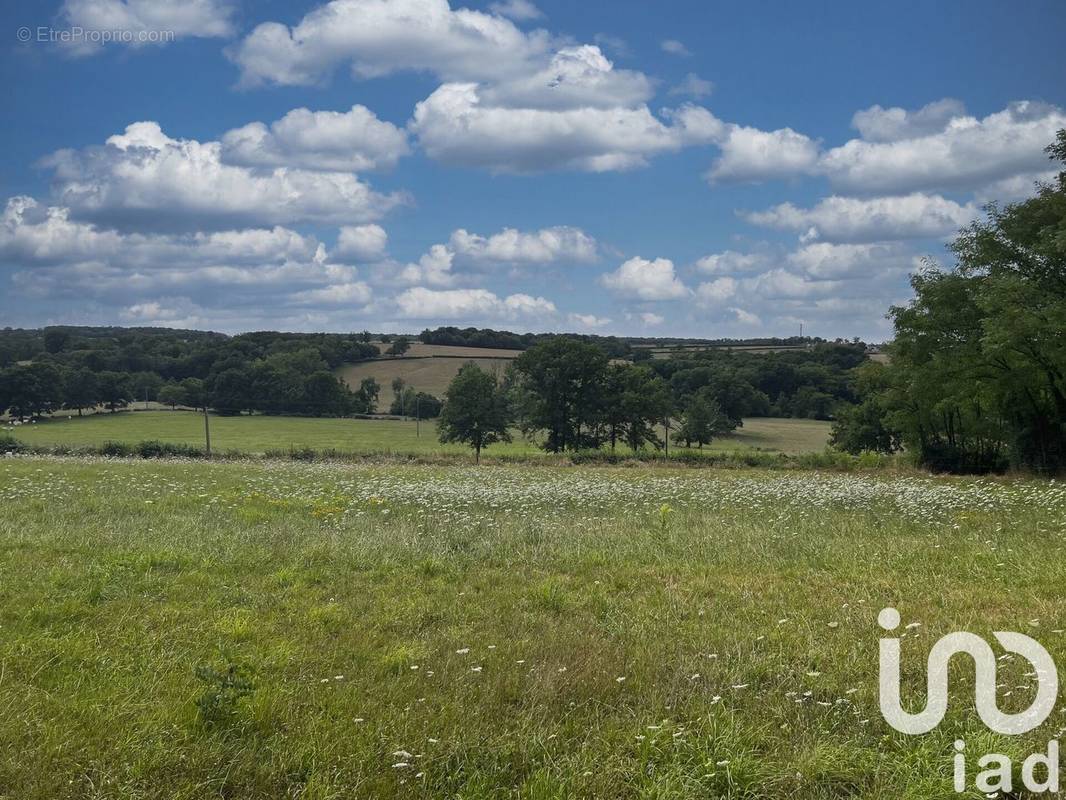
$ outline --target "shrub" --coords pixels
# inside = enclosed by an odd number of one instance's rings
[[[26,450],[25,444],[9,434],[4,433],[0,433],[0,454],[13,453],[20,453]]]
[[[195,671],[196,678],[206,685],[203,692],[195,701],[201,722],[209,726],[227,725],[235,721],[239,712],[240,702],[252,694],[254,687],[248,669],[237,664],[231,663],[222,671],[207,665],[198,666]]]

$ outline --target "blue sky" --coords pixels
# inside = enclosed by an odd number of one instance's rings
[[[1066,7],[1061,3],[583,3],[516,0],[449,6],[445,0],[336,0],[330,3],[128,0],[71,0],[49,4],[3,3],[1,167],[0,324],[18,326],[64,323],[185,326],[230,331],[254,329],[412,331],[443,324],[644,335],[743,336],[810,334],[885,339],[890,332],[884,311],[910,296],[906,278],[926,257],[947,260],[944,243],[988,202],[1022,199],[1052,168],[1041,150],[1066,123]]]

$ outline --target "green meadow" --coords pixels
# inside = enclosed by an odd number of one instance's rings
[[[308,447],[318,450],[329,448],[352,453],[460,453],[469,451],[462,445],[443,445],[438,442],[434,423],[381,419],[312,418],[255,415],[251,416],[211,416],[210,426],[213,448],[218,451],[235,450],[250,452]],[[204,424],[202,416],[194,412],[157,410],[94,414],[82,417],[58,417],[20,426],[11,433],[29,445],[100,445],[109,441],[129,443],[152,440],[176,444],[202,445],[204,441]],[[758,449],[770,452],[801,453],[823,451],[828,439],[829,423],[810,420],[751,418],[734,433],[715,441],[708,449],[715,452]],[[516,435],[514,442],[495,445],[486,450],[487,455],[531,455],[541,452],[536,446]]]
[[[963,737],[971,751],[1027,755],[1061,732],[1062,713],[1025,737],[992,737],[976,719],[970,678],[960,669],[946,720],[934,733],[912,738],[891,731],[879,715],[877,693],[878,610],[890,605],[900,610],[906,697],[923,697],[926,655],[933,641],[952,630],[1019,630],[1036,638],[1064,662],[1066,486],[1033,480],[939,478],[915,474],[677,470],[665,468],[481,467],[270,462],[224,463],[6,457],[0,467],[0,797],[22,800],[228,798],[894,798],[951,798],[952,742]],[[1035,680],[1019,658],[999,667],[1003,710],[1027,706]]]

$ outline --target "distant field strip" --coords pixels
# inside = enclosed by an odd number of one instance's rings
[[[461,453],[469,451],[461,445],[442,445],[437,440],[434,421],[423,421],[419,428],[414,421],[259,416],[211,417],[212,445],[218,451],[229,449],[251,452],[304,447],[368,453]],[[109,441],[132,443],[154,439],[168,443],[202,445],[204,440],[202,415],[188,411],[129,411],[115,414],[97,414],[81,418],[53,419],[20,426],[10,432],[19,439],[32,445],[99,445]],[[829,423],[803,420],[751,418],[733,435],[715,441],[706,450],[725,451],[756,449],[794,454],[823,450],[828,436]],[[514,442],[490,446],[488,454],[534,454],[541,451],[517,435]]]

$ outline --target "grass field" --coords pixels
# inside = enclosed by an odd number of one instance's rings
[[[211,417],[212,446],[218,451],[232,449],[251,452],[304,447],[370,453],[386,452],[403,453],[468,452],[462,445],[440,445],[433,421],[422,421],[419,437],[414,421],[254,416]],[[148,440],[203,445],[203,418],[196,413],[181,411],[133,411],[114,414],[99,414],[83,418],[55,419],[18,427],[13,434],[30,445],[98,445],[108,441],[132,443]],[[713,442],[709,449],[714,452],[758,448],[763,450],[796,453],[820,451],[826,446],[829,423],[803,420],[749,418],[735,434]],[[515,441],[492,446],[486,451],[488,455],[534,454],[540,452],[534,445],[516,436]]]
[[[522,351],[514,350],[436,345],[429,345],[418,342],[412,342],[406,357],[377,360],[344,365],[335,372],[354,389],[358,389],[360,382],[367,377],[374,377],[381,386],[378,409],[386,414],[395,396],[391,384],[395,378],[402,377],[411,387],[442,398],[448,386],[461,367],[471,361],[486,370],[504,370],[511,360],[520,355]],[[375,343],[384,352],[388,344]]]
[[[896,734],[880,719],[877,697],[877,611],[891,604],[902,611],[906,696],[922,694],[929,645],[950,630],[1020,630],[1038,638],[1061,663],[1065,656],[1066,488],[1056,483],[827,474],[564,468],[384,467],[281,463],[223,464],[9,458],[0,462],[0,797],[24,800],[191,798],[711,798],[951,798],[952,741],[961,736],[972,753],[1028,754],[1061,732],[1061,713],[1029,736],[993,738],[976,719],[964,670],[955,681],[947,718],[936,732],[916,738]],[[1000,665],[1000,707],[1017,711],[1030,701],[1033,679],[1019,659]]]

